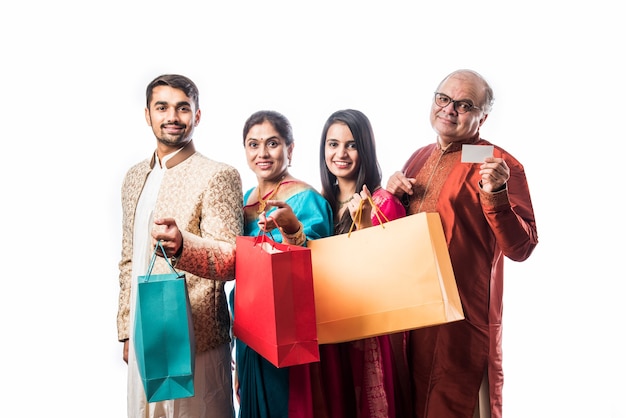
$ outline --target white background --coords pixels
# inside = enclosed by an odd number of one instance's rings
[[[375,130],[384,179],[401,167],[413,150],[435,140],[427,118],[434,89],[445,75],[458,68],[476,69],[490,81],[496,93],[495,106],[481,135],[511,152],[526,166],[541,243],[526,263],[507,262],[505,274],[504,349],[504,417],[626,417],[625,394],[623,261],[624,257],[623,185],[624,99],[624,21],[617,1],[457,1],[438,2],[370,1],[263,2],[123,1],[101,2],[55,1],[13,2],[3,6],[0,28],[1,75],[2,201],[1,253],[4,267],[0,305],[3,347],[3,416],[125,417],[125,368],[116,334],[117,280],[121,230],[120,187],[125,170],[154,151],[155,139],[144,121],[145,85],[158,74],[174,72],[189,76],[199,85],[202,120],[195,134],[196,147],[206,155],[239,167],[247,190],[255,181],[243,157],[242,136],[243,121],[257,109],[277,109],[293,123],[296,140],[292,174],[318,186],[318,143],[324,121],[335,110],[352,107],[367,113]]]

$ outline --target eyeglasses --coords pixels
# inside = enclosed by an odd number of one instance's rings
[[[466,113],[474,109],[480,110],[480,108],[467,101],[461,100],[460,101],[454,100],[450,97],[442,93],[436,92],[434,100],[435,104],[442,108],[444,108],[452,102],[454,110],[461,114]]]

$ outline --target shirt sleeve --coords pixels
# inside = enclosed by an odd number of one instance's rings
[[[373,201],[380,211],[376,217],[376,210],[372,210],[372,225],[380,225],[379,216],[383,222],[389,221],[406,216],[406,210],[399,199],[384,189],[381,188],[376,190],[372,196]]]

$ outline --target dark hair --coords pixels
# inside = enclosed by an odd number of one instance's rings
[[[191,98],[197,111],[199,108],[199,92],[197,87],[193,81],[184,76],[176,74],[165,74],[157,77],[148,84],[146,91],[146,105],[149,109],[153,94],[153,89],[158,86],[167,86],[181,90],[190,98]]]
[[[245,140],[248,133],[251,128],[256,125],[261,124],[266,121],[270,123],[275,129],[288,146],[294,142],[293,133],[291,124],[287,118],[279,112],[268,110],[263,110],[253,113],[246,121],[243,130],[243,140],[245,146]]]
[[[377,157],[375,139],[371,124],[367,116],[360,111],[352,109],[335,111],[327,120],[323,129],[320,142],[320,170],[322,189],[322,194],[332,207],[333,213],[338,214],[339,204],[337,197],[338,186],[336,176],[330,172],[326,164],[325,155],[326,136],[330,126],[337,122],[344,123],[350,130],[355,141],[360,163],[357,174],[355,192],[359,192],[365,184],[372,193],[381,186],[382,174]],[[349,212],[346,211],[341,219],[336,224],[335,233],[347,232],[352,222]]]

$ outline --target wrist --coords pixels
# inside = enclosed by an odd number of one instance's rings
[[[297,234],[302,228],[302,224],[299,222],[298,222],[295,227],[294,227],[290,225],[290,228],[282,228],[285,236],[293,236]],[[286,232],[289,231],[292,230],[295,232]]]
[[[302,245],[306,241],[306,237],[303,231],[303,226],[301,222],[298,222],[298,228],[295,232],[291,233],[287,233],[284,229],[280,228],[281,235],[283,236],[284,240],[291,244],[296,245]]]
[[[171,266],[176,266],[176,265],[180,258],[182,254],[183,250],[183,244],[181,241],[181,244],[179,248],[174,255],[170,257],[170,263],[173,265]]]

